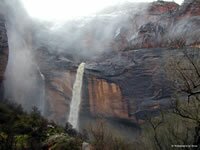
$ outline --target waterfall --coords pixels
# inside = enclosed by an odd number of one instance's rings
[[[44,114],[45,116],[45,93],[46,95],[45,88],[45,77],[40,70],[40,69],[37,65],[37,70],[38,70],[40,77],[40,81],[41,79],[40,83],[39,87],[40,85],[40,92],[39,97],[40,95],[39,100],[40,98],[39,103],[39,104],[38,108],[43,116]]]
[[[78,124],[79,112],[81,100],[82,91],[81,93],[82,86],[82,82],[83,78],[84,70],[85,63],[81,63],[78,68],[77,71],[76,77],[73,87],[72,98],[70,106],[70,110],[68,122],[71,123],[74,128],[78,129]]]

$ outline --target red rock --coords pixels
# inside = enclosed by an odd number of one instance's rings
[[[153,14],[156,15],[154,14],[160,15],[164,13],[169,13],[174,11],[180,6],[174,2],[156,1],[158,2],[155,2],[151,3],[151,4],[148,10],[149,12],[149,14]]]
[[[128,118],[128,110],[127,105],[123,99],[123,98],[120,87],[114,83],[110,83],[105,80],[101,79],[98,79],[94,77],[90,77],[88,80],[88,92],[89,98],[88,96],[90,108],[90,113],[96,116],[101,115],[99,116],[111,117]]]

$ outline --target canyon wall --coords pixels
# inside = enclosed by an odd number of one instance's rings
[[[122,117],[131,119],[135,118],[135,112],[147,109],[155,110],[166,103],[168,99],[169,100],[172,93],[170,86],[170,83],[167,78],[165,71],[165,64],[172,55],[178,55],[179,52],[175,50],[163,49],[145,49],[128,51],[115,54],[109,54],[113,56],[111,57],[107,54],[107,58],[103,58],[98,60],[98,64],[94,62],[86,66],[86,75],[90,76],[93,75],[94,77],[87,79],[89,80],[88,87],[88,92],[91,110],[91,112],[103,114],[105,112],[114,116]],[[101,95],[104,93],[104,96]],[[104,104],[104,100],[106,100]]]
[[[70,104],[72,96],[72,90],[75,79],[76,73],[76,69],[78,65],[74,63],[68,59],[61,56],[56,56],[53,54],[51,54],[44,48],[38,50],[37,61],[41,71],[45,77],[45,109],[45,116],[51,120],[53,120],[61,124],[63,124],[67,121],[69,112]],[[113,82],[109,82],[108,80],[99,78],[95,75],[85,73],[83,81],[83,88],[82,92],[84,97],[82,101],[81,108],[81,113],[87,113],[87,115],[109,117],[129,119],[128,104],[123,96],[122,91],[119,85]],[[88,73],[87,66],[86,66],[86,70]]]
[[[76,74],[73,72],[68,71],[64,72],[60,72],[56,74],[57,75],[49,79],[46,79],[46,86],[45,107],[46,114],[45,115],[48,119],[53,120],[61,124],[65,124],[65,123],[68,119],[68,115],[66,114],[69,114],[70,104],[72,96],[73,83],[74,83]]]

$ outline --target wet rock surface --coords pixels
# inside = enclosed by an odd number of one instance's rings
[[[191,45],[195,43],[199,43],[200,41],[198,37],[199,37],[199,24],[200,2],[197,0],[185,0],[183,4],[180,6],[172,2],[156,2],[152,3],[148,10],[148,15],[151,16],[151,21],[147,22],[146,22],[137,29],[137,33],[133,35],[131,39],[129,41],[129,45],[131,49],[145,48],[174,47],[178,48],[184,45]],[[188,33],[191,32],[193,33]]]
[[[184,0],[183,4],[179,7],[178,12],[177,10],[175,15],[179,18],[179,17],[181,18],[185,17],[198,16],[200,15],[200,1],[198,0]]]
[[[74,80],[75,82],[76,70],[77,64],[74,63],[69,59],[65,57],[56,55],[51,53],[49,53],[48,49],[44,47],[43,47],[39,49],[38,50],[36,55],[37,57],[37,61],[41,71],[45,77],[45,114],[44,114],[48,119],[53,120],[60,124],[64,125],[68,118],[69,111],[70,107],[70,104],[72,96],[72,91]]]
[[[1,64],[0,71],[0,77],[1,81],[2,81],[4,74],[8,59],[8,43],[5,25],[5,21],[3,17],[4,16],[0,16],[0,66]]]
[[[136,36],[133,37],[130,41],[130,47],[144,48],[161,47],[163,42],[162,39],[166,31],[166,28],[165,28],[159,24],[151,22],[150,22],[146,24],[145,24],[140,27],[138,32]]]
[[[168,49],[143,49],[139,50],[134,50],[127,52],[122,52],[115,55],[111,58],[108,58],[97,63],[86,64],[86,77],[87,75],[90,81],[91,75],[101,79],[105,79],[108,83],[112,84],[113,83],[117,84],[120,88],[122,95],[121,101],[125,103],[128,107],[128,115],[130,118],[132,114],[139,109],[142,108],[141,104],[147,102],[147,105],[151,106],[156,101],[162,101],[163,99],[170,98],[171,94],[170,83],[167,78],[164,72],[164,65],[167,60],[167,56],[172,55],[171,53],[172,51]],[[176,53],[174,49],[172,53]],[[157,103],[155,104],[159,107]]]
[[[0,95],[2,96],[0,96],[2,99],[3,91],[3,87],[2,83],[4,79],[4,75],[6,68],[8,60],[8,44],[7,33],[5,25],[5,21],[4,17],[0,15]]]

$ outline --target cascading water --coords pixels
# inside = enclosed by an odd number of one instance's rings
[[[71,123],[74,128],[78,129],[78,124],[79,112],[81,100],[81,96],[82,92],[81,91],[82,87],[82,83],[84,71],[85,63],[81,63],[78,68],[77,71],[75,82],[73,86],[72,98],[70,106],[70,110],[68,122]]]
[[[38,95],[40,95],[39,100],[40,98],[39,103],[39,104],[38,108],[43,116],[44,114],[45,116],[45,93],[46,95],[45,90],[45,77],[40,70],[40,69],[37,65],[37,69],[39,73],[40,77],[40,81],[41,79],[40,84],[40,86],[39,84],[41,91],[40,89],[41,93]]]

